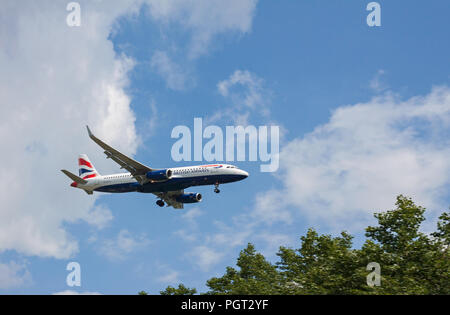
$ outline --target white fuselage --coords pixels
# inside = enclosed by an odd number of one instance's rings
[[[168,191],[178,189],[183,189],[192,186],[222,184],[241,180],[248,177],[248,173],[234,166],[225,164],[217,164],[213,165],[206,165],[171,168],[172,174],[170,179],[158,181],[150,181],[142,186],[130,173],[122,173],[100,176],[102,175],[87,179],[87,184],[76,184],[74,187],[90,191],[117,192],[123,192],[138,191],[143,192]]]

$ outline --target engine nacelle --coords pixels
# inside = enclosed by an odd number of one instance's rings
[[[172,170],[168,169],[162,169],[164,170],[159,170],[147,172],[146,175],[147,179],[155,181],[161,181],[170,179],[172,176]]]
[[[176,201],[182,203],[197,203],[201,201],[202,199],[202,195],[199,193],[188,193],[181,195],[176,198]]]

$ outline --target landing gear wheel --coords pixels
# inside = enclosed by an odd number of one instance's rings
[[[165,201],[160,200],[156,201],[156,204],[161,207],[164,207],[165,203],[163,202]]]
[[[216,193],[220,193],[220,190],[218,189],[219,185],[219,183],[216,183],[215,186],[214,192]]]

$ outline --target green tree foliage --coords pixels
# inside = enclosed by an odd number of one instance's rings
[[[238,271],[228,266],[224,276],[220,278],[213,278],[207,281],[207,285],[211,289],[207,294],[251,295],[275,294],[279,293],[280,281],[281,279],[276,267],[266,260],[263,255],[257,252],[252,244],[248,244],[247,248],[242,250],[237,261]]]
[[[432,233],[432,235],[442,241],[446,245],[450,244],[450,214],[448,213],[444,213],[440,216],[440,220],[438,223],[438,231],[434,233]]]
[[[167,287],[164,291],[160,291],[160,294],[163,295],[193,295],[197,293],[197,291],[194,287],[193,289],[185,287],[183,284],[179,284],[178,288],[170,287],[172,286]]]
[[[379,225],[366,227],[366,240],[361,249],[354,249],[352,242],[353,237],[344,231],[340,236],[320,235],[312,228],[300,238],[301,242],[299,249],[280,247],[278,254],[279,260],[275,265],[271,263],[250,244],[241,252],[237,260],[237,269],[228,266],[223,277],[214,277],[207,281],[207,286],[211,289],[205,294],[385,294],[450,294],[450,214],[445,212],[440,216],[436,232],[427,235],[418,230],[425,219],[424,215],[425,209],[414,204],[412,200],[401,195],[397,197],[396,209],[374,214]],[[381,286],[368,287],[366,280],[369,273],[366,268],[370,262],[377,262],[381,267]],[[181,283],[177,289],[169,287],[160,294],[195,294],[197,290],[185,288]]]
[[[366,274],[364,266],[361,264],[358,251],[352,250],[352,236],[344,232],[338,237],[333,238],[329,235],[320,235],[311,228],[305,236],[301,237],[301,247],[298,249],[293,249],[281,247],[278,255],[281,260],[277,265],[283,278],[282,294],[354,294],[366,283],[365,278]]]
[[[448,214],[444,213],[438,225],[438,232],[430,237],[418,231],[423,220],[425,209],[415,205],[411,199],[399,195],[396,203],[397,209],[383,213],[374,214],[380,224],[376,227],[368,227],[365,234],[376,243],[370,243],[371,251],[364,247],[361,253],[373,260],[378,262],[383,266],[382,277],[382,286],[374,290],[378,293],[387,294],[450,294],[450,256],[444,245],[448,243],[446,237],[445,229],[448,224]]]

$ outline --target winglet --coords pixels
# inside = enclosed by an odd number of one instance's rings
[[[94,137],[93,136],[93,135],[89,127],[89,126],[86,125],[87,130],[90,138]]]

